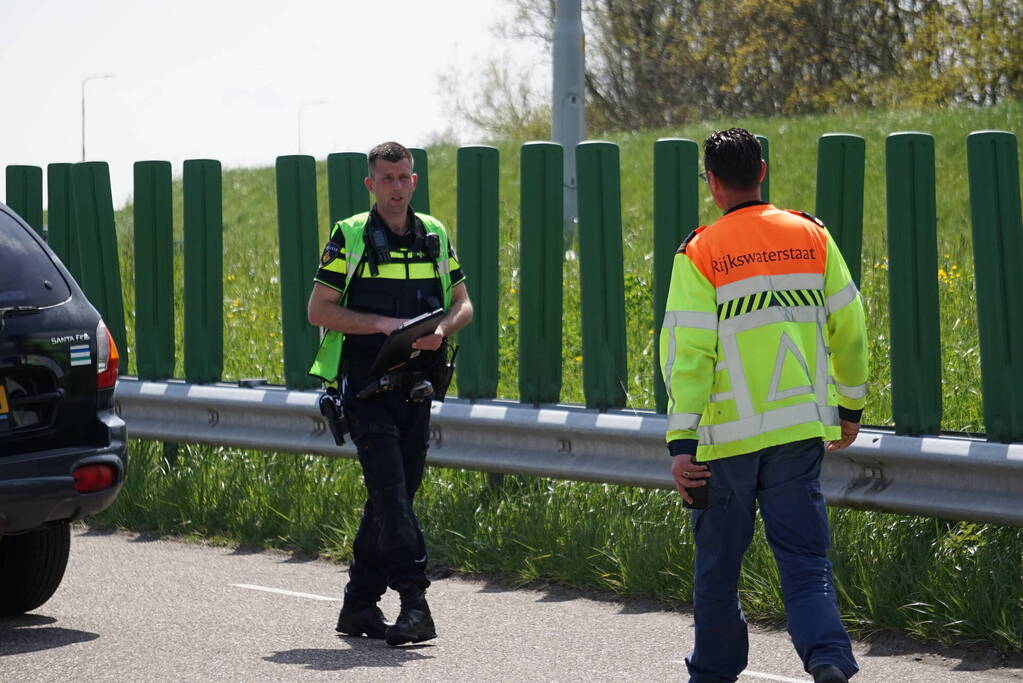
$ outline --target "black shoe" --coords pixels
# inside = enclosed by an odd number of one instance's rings
[[[346,601],[340,612],[336,629],[339,632],[347,635],[358,636],[364,635],[374,639],[383,639],[390,625],[385,621],[382,611],[374,604],[358,604],[351,606]]]
[[[830,664],[826,664],[814,668],[811,672],[814,678],[814,683],[848,683],[848,679],[844,673],[836,666]]]
[[[395,624],[387,628],[385,636],[388,645],[395,646],[407,643],[417,643],[436,638],[436,632],[428,604],[426,603],[424,591],[419,590],[401,592],[401,609]]]

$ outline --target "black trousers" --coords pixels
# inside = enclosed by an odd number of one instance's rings
[[[353,560],[349,570],[349,582],[345,592],[346,599],[375,602],[387,589],[425,589],[430,583],[425,574],[427,556],[423,536],[412,503],[422,480],[429,440],[430,401],[409,402],[407,389],[388,391],[362,401],[356,396],[373,378],[354,371],[347,376],[343,392],[344,409],[362,468],[367,497],[361,522],[353,544]]]

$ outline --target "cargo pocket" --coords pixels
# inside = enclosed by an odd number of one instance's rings
[[[731,489],[719,488],[709,483],[709,498],[708,507],[701,509],[691,509],[692,517],[692,528],[695,537],[698,532],[705,531],[705,527],[711,527],[711,533],[719,530],[727,515],[728,507],[732,494]]]

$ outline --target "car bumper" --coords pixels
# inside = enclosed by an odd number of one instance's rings
[[[111,412],[100,416],[110,435],[110,444],[104,447],[71,447],[18,455],[0,459],[0,535],[18,533],[35,529],[53,522],[78,520],[101,511],[114,502],[124,482],[127,464],[127,436],[124,422]],[[88,464],[108,464],[116,470],[117,476],[113,485],[100,491],[82,494],[75,490],[73,472],[77,467]]]

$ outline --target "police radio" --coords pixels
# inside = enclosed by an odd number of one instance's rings
[[[427,233],[425,236],[424,251],[428,258],[436,262],[440,256],[440,239],[438,234],[434,233]]]
[[[365,230],[364,237],[368,253],[370,270],[373,276],[377,276],[379,272],[378,267],[381,264],[391,263],[389,243],[384,227],[375,221],[371,221]]]

